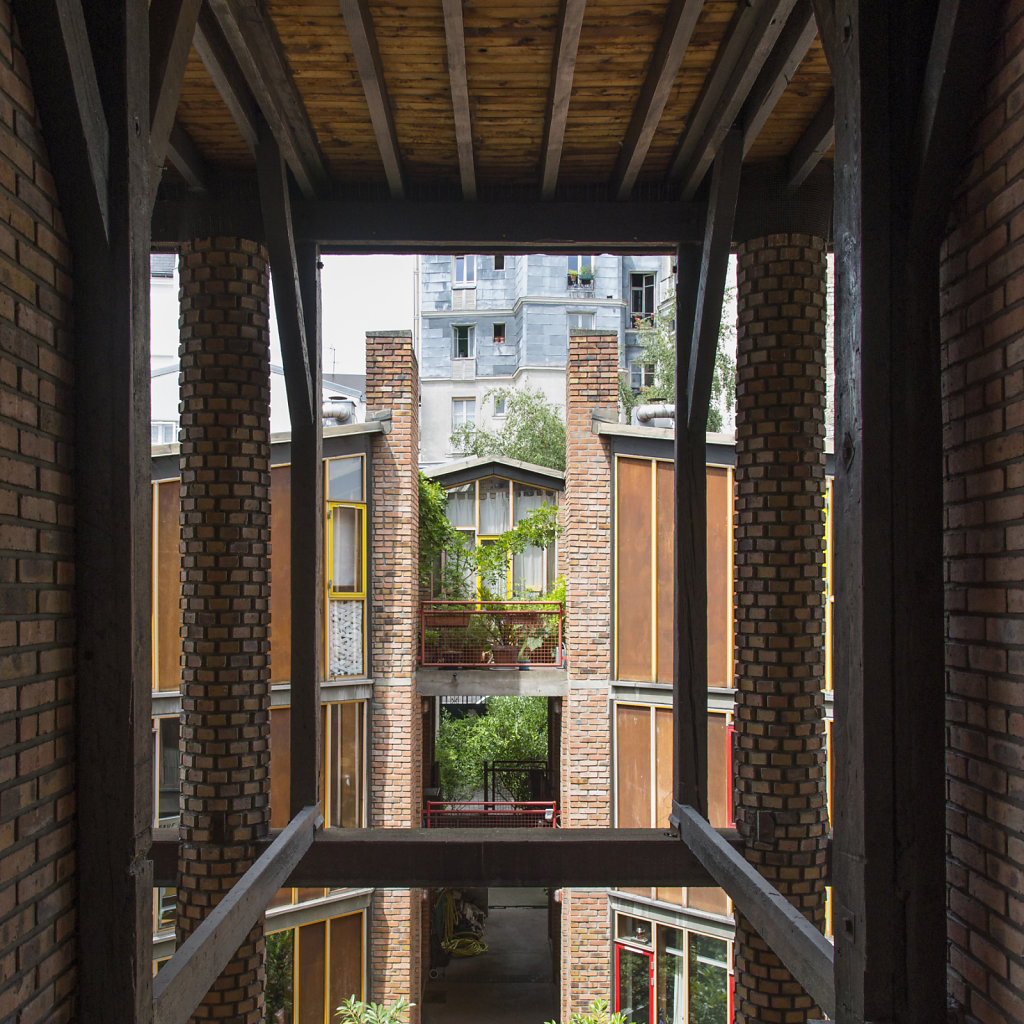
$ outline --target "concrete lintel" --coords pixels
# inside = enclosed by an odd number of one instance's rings
[[[564,697],[567,692],[566,672],[559,669],[531,669],[522,671],[490,669],[420,669],[417,673],[417,692],[423,696],[507,696],[511,695]]]

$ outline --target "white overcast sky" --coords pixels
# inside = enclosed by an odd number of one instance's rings
[[[365,335],[367,331],[392,330],[413,330],[415,256],[324,256],[321,277],[322,305],[323,369],[325,373],[365,373]]]

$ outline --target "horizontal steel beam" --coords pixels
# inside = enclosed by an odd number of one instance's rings
[[[324,829],[318,834],[284,884],[297,887],[338,887],[351,886],[400,887],[493,886],[598,887],[652,885],[709,887],[717,884],[695,856],[666,829]],[[178,847],[175,830],[156,830],[151,852],[156,886],[175,885]],[[725,846],[737,841],[734,830],[719,830]]]

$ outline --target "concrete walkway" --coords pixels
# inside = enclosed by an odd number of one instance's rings
[[[489,950],[477,957],[452,959],[426,987],[422,1009],[422,1024],[539,1024],[558,1019],[558,991],[553,978],[551,945],[547,933],[547,895],[542,889],[491,888],[488,893],[489,912],[483,938]]]

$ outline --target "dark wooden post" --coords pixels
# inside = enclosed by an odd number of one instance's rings
[[[925,238],[911,246],[914,173],[913,145],[935,4],[919,2],[894,5],[884,0],[839,0],[835,22],[842,38],[834,41],[836,92],[836,433],[835,538],[836,617],[833,664],[836,702],[833,876],[838,1021],[887,1020],[923,1024],[945,1018],[943,628],[937,247]],[[918,191],[935,187],[923,180]]]

